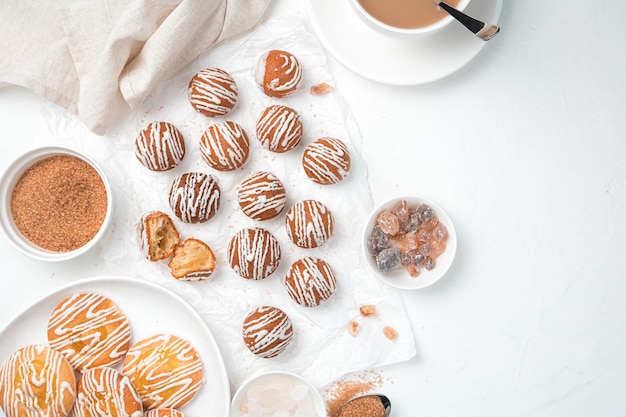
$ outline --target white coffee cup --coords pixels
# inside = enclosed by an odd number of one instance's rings
[[[413,37],[418,37],[434,33],[442,29],[453,21],[454,19],[438,6],[438,0],[413,0],[418,1],[432,2],[432,6],[434,10],[439,10],[439,13],[442,17],[438,20],[423,26],[418,26],[410,28],[395,26],[388,19],[386,23],[380,19],[383,18],[375,16],[368,11],[363,5],[360,0],[348,0],[356,14],[368,25],[379,32],[390,36],[410,38]],[[453,6],[458,10],[463,11],[471,0],[459,0],[458,4]],[[385,2],[386,7],[392,7],[392,1],[380,0]],[[405,14],[411,12],[405,11],[399,11]]]

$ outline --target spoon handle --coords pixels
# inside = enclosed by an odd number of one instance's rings
[[[444,2],[440,2],[439,6],[446,11],[468,29],[482,39],[486,41],[490,39],[499,32],[499,27],[494,25],[485,25],[485,23],[469,16],[450,6]]]

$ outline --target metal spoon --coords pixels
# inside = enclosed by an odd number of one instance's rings
[[[344,408],[349,404],[354,401],[367,397],[377,397],[381,402],[383,406],[385,412],[385,416],[389,417],[391,410],[391,404],[390,400],[387,396],[380,394],[369,394],[360,396],[353,398],[343,405],[339,411],[338,416],[341,417]]]
[[[486,24],[467,15],[443,2],[439,2],[439,6],[442,8],[477,36],[484,41],[488,41],[498,34],[500,30],[499,26],[491,24]]]

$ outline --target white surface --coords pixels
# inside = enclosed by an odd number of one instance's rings
[[[330,65],[336,85],[350,105],[363,137],[363,156],[367,162],[375,204],[397,195],[418,194],[429,196],[443,206],[454,220],[459,239],[456,259],[446,278],[427,289],[403,293],[406,308],[412,319],[419,354],[408,362],[384,368],[382,372],[388,384],[380,390],[392,397],[394,416],[624,416],[626,409],[622,397],[626,379],[626,279],[626,141],[625,137],[626,57],[618,42],[626,37],[626,28],[621,21],[626,12],[626,3],[618,1],[561,3],[529,0],[504,2],[500,20],[502,32],[485,46],[478,57],[453,75],[430,84],[407,87],[390,86],[369,81],[353,73],[331,58]],[[0,318],[4,324],[48,291],[83,276],[102,274],[102,265],[98,253],[56,266],[29,260],[2,240],[0,246],[4,274],[0,282]],[[50,137],[40,112],[41,100],[18,88],[0,89],[0,163],[3,167],[26,146],[49,143]],[[276,0],[269,13],[274,16],[295,9],[305,10],[303,1]]]
[[[442,207],[431,199],[421,196],[398,196],[388,201],[384,202],[374,209],[363,230],[363,239],[364,243],[362,246],[363,256],[373,274],[383,282],[393,287],[403,290],[415,290],[425,288],[434,284],[446,275],[447,271],[451,268],[456,254],[457,244],[457,236],[453,221]],[[377,222],[378,215],[384,210],[393,210],[401,199],[407,201],[408,209],[415,209],[422,204],[427,204],[432,208],[440,223],[446,226],[448,233],[445,251],[435,259],[435,267],[430,271],[421,266],[417,277],[411,277],[405,268],[387,273],[381,273],[377,265],[376,258],[370,255],[366,245],[367,238],[371,236],[372,230]]]
[[[198,352],[203,364],[205,382],[192,401],[180,408],[188,415],[201,415],[209,408],[217,415],[227,415],[230,405],[230,389],[228,375],[220,352],[214,337],[200,316],[189,304],[172,292],[143,280],[117,276],[104,276],[85,279],[74,282],[57,289],[35,302],[0,330],[0,363],[4,363],[15,350],[30,344],[47,344],[47,327],[49,318],[54,308],[67,297],[76,293],[93,292],[110,298],[127,317],[131,327],[133,342],[158,334],[172,334],[188,340]],[[121,369],[119,364],[116,368]]]
[[[475,36],[460,24],[454,21],[434,33],[414,38],[402,38],[392,35],[387,35],[371,28],[354,12],[349,1],[325,0],[306,0],[306,6],[312,27],[329,53],[345,66],[365,78],[391,85],[416,85],[435,81],[454,73],[472,61],[487,44]],[[503,0],[473,0],[467,7],[466,12],[478,19],[495,24],[500,16]]]

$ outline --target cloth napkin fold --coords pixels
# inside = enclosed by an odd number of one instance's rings
[[[12,84],[22,86],[46,97],[75,114],[94,134],[103,135],[111,128],[119,115],[141,103],[155,86],[168,79],[206,50],[226,39],[250,29],[259,21],[271,0],[67,0],[63,1],[9,0],[0,4],[0,85]]]

